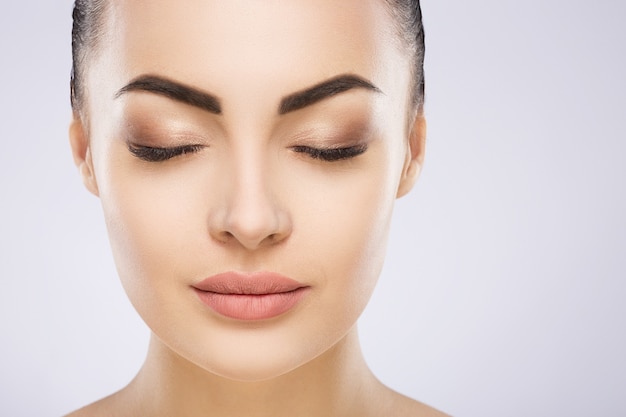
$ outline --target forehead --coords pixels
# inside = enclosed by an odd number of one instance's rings
[[[275,81],[287,92],[340,73],[355,72],[372,77],[389,63],[390,46],[395,46],[393,23],[381,0],[188,0],[184,1],[164,0],[119,0],[113,2],[108,14],[106,40],[103,45],[120,71],[121,83],[141,73],[158,73],[175,77],[196,85],[204,86],[219,93],[219,86],[233,86],[233,81],[263,83],[269,89],[276,88]]]

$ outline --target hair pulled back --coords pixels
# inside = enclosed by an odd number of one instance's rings
[[[76,112],[82,108],[84,97],[84,76],[87,63],[90,56],[96,49],[100,39],[104,36],[105,16],[108,4],[107,0],[75,0],[73,11],[72,44],[72,66],[70,84],[70,96],[72,107]],[[412,78],[413,82],[413,103],[421,110],[424,103],[425,88],[424,71],[425,37],[422,19],[422,14],[419,0],[384,0],[389,11],[397,23],[397,34],[404,45],[413,54],[414,62]]]
[[[70,96],[72,107],[75,111],[79,110],[82,106],[84,98],[84,75],[86,67],[86,62],[97,46],[99,40],[104,34],[104,20],[107,2],[106,0],[75,0],[72,17],[73,17],[72,38],[72,65],[70,81]]]

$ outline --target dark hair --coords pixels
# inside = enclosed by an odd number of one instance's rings
[[[96,47],[99,40],[104,34],[104,20],[107,2],[106,0],[75,0],[72,17],[73,17],[72,38],[72,65],[70,81],[70,96],[72,108],[76,111],[82,107],[84,98],[84,85],[85,63],[90,54]]]
[[[412,68],[412,100],[414,105],[421,111],[423,108],[425,96],[425,79],[424,70],[425,48],[425,37],[420,0],[385,0],[390,14],[397,21],[397,35],[404,45],[410,51],[413,56],[414,64]]]
[[[82,106],[84,98],[84,85],[85,63],[92,52],[104,34],[104,19],[108,2],[104,0],[75,0],[73,12],[72,45],[72,67],[70,85],[71,103],[74,110],[79,110]],[[385,0],[390,13],[397,22],[398,35],[405,47],[409,48],[414,57],[413,78],[413,103],[421,110],[423,106],[425,93],[424,70],[425,41],[421,9],[419,0]]]

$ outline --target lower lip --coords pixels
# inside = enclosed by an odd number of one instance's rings
[[[308,287],[303,287],[289,292],[252,295],[244,294],[225,294],[196,290],[198,296],[203,303],[219,314],[226,317],[238,320],[261,320],[273,318],[281,315],[287,312],[293,308],[303,299],[307,292]]]

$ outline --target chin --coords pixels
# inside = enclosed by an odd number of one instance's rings
[[[247,382],[251,383],[267,381],[275,379],[290,373],[308,362],[307,359],[290,357],[278,352],[274,354],[256,354],[253,350],[244,356],[240,355],[236,357],[225,358],[219,361],[212,360],[211,363],[203,364],[196,364],[209,373],[225,379],[237,382]]]
[[[156,336],[157,348],[166,355],[174,354],[173,360],[187,362],[185,368],[192,369],[229,380],[243,382],[258,382],[271,380],[287,374],[314,360],[326,350],[326,345],[333,345],[335,337],[321,337],[310,339],[283,323],[283,326],[269,327],[261,327],[256,329],[226,328],[204,328],[204,334],[196,327],[185,329],[186,336],[179,334],[164,334],[162,339]]]

